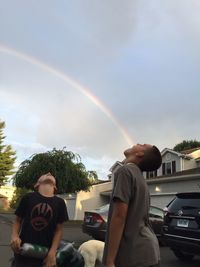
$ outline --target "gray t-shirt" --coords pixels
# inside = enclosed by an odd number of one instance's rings
[[[109,227],[111,216],[112,216],[113,202],[117,199],[128,204],[128,209],[126,221],[121,241],[115,263],[117,267],[143,267],[153,265],[158,263],[160,259],[160,253],[158,241],[149,223],[149,213],[150,199],[148,187],[140,169],[139,169],[137,165],[130,163],[119,168],[114,175],[114,183],[111,200],[108,218],[108,225],[105,246],[103,259],[104,265],[107,254],[107,247],[109,236]]]

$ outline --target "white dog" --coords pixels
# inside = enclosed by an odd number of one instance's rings
[[[102,263],[103,254],[104,246],[104,242],[96,240],[90,240],[85,242],[79,247],[79,249],[78,250],[83,257],[85,262],[85,263],[84,267],[95,267],[95,263],[97,259],[99,261]]]

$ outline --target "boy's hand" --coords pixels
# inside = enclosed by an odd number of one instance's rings
[[[48,255],[47,256],[44,261],[45,265],[43,266],[48,267],[56,267],[56,254],[53,252],[49,251]]]
[[[10,245],[12,249],[15,253],[19,253],[21,245],[21,238],[20,240],[19,236],[13,236],[11,239]]]
[[[115,265],[116,264],[112,263],[113,264],[109,263],[104,266],[106,267],[115,267]]]

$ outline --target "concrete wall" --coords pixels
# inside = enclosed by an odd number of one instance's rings
[[[74,219],[77,220],[83,220],[84,216],[84,212],[87,210],[90,210],[95,209],[99,207],[108,203],[109,202],[109,198],[105,196],[103,196],[99,193],[112,189],[112,184],[110,181],[105,183],[95,185],[91,187],[89,192],[80,191],[77,195],[76,201],[75,214]]]

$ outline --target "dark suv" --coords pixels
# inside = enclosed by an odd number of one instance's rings
[[[174,253],[179,259],[184,260],[190,260],[196,255],[200,255],[200,192],[192,192],[188,193],[178,193],[175,197],[164,210],[165,212],[163,230],[163,238],[167,245],[172,249]]]

